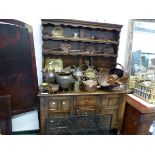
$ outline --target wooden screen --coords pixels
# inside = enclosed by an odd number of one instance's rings
[[[11,110],[12,115],[17,114],[24,112],[30,111],[34,109],[36,105],[36,96],[38,92],[38,85],[36,69],[35,54],[33,40],[32,27],[22,22],[14,20],[9,20],[1,19],[0,22],[0,95],[11,95]]]

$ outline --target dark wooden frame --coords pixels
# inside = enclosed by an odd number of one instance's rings
[[[11,119],[11,96],[0,96],[0,131],[1,129],[0,134],[4,135],[11,134],[12,130]]]
[[[28,49],[27,53],[29,57],[29,62],[31,62],[31,68],[29,69],[32,69],[32,75],[31,79],[32,83],[31,89],[32,88],[30,93],[32,94],[33,101],[28,105],[30,106],[22,105],[17,105],[18,101],[18,98],[15,102],[11,102],[11,106],[12,110],[11,113],[12,115],[19,114],[25,112],[31,111],[35,109],[36,109],[37,99],[36,95],[37,95],[39,89],[38,88],[37,71],[36,67],[35,54],[33,39],[33,34],[32,27],[29,25],[23,22],[17,20],[9,19],[0,19],[0,23],[11,24],[15,25],[20,28],[22,28],[26,31],[27,31],[28,40],[29,46],[28,44],[29,50]],[[7,91],[0,89],[0,95],[13,95],[11,94],[7,94]],[[16,92],[17,94],[19,93],[17,92]],[[7,88],[5,89],[7,90]],[[15,89],[14,91],[16,91]],[[20,96],[19,97],[20,99]]]

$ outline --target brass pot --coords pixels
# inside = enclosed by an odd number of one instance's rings
[[[97,85],[98,85],[97,81],[91,80],[85,80],[87,81],[83,81],[83,90],[87,92],[93,92],[97,90]]]
[[[61,89],[66,90],[67,89],[68,90],[69,89],[70,91],[73,87],[74,80],[72,76],[73,75],[68,74],[70,75],[62,75],[60,74],[56,76],[56,81],[59,85]]]

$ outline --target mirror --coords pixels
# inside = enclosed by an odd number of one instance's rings
[[[130,36],[130,47],[129,49],[130,53],[129,58],[130,56],[130,75],[129,88],[134,90],[134,95],[135,95],[146,101],[150,103],[155,104],[155,42],[155,20],[151,20],[147,19],[148,20],[130,20],[130,27],[131,31]]]

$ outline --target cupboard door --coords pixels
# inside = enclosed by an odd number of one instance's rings
[[[35,57],[32,28],[28,25],[22,22],[14,20],[1,19],[0,22],[0,89],[0,95],[4,96],[5,95],[11,95],[11,111],[12,115],[21,113],[29,111],[36,109],[36,106],[37,100],[36,96],[38,92],[38,85],[36,68]]]

